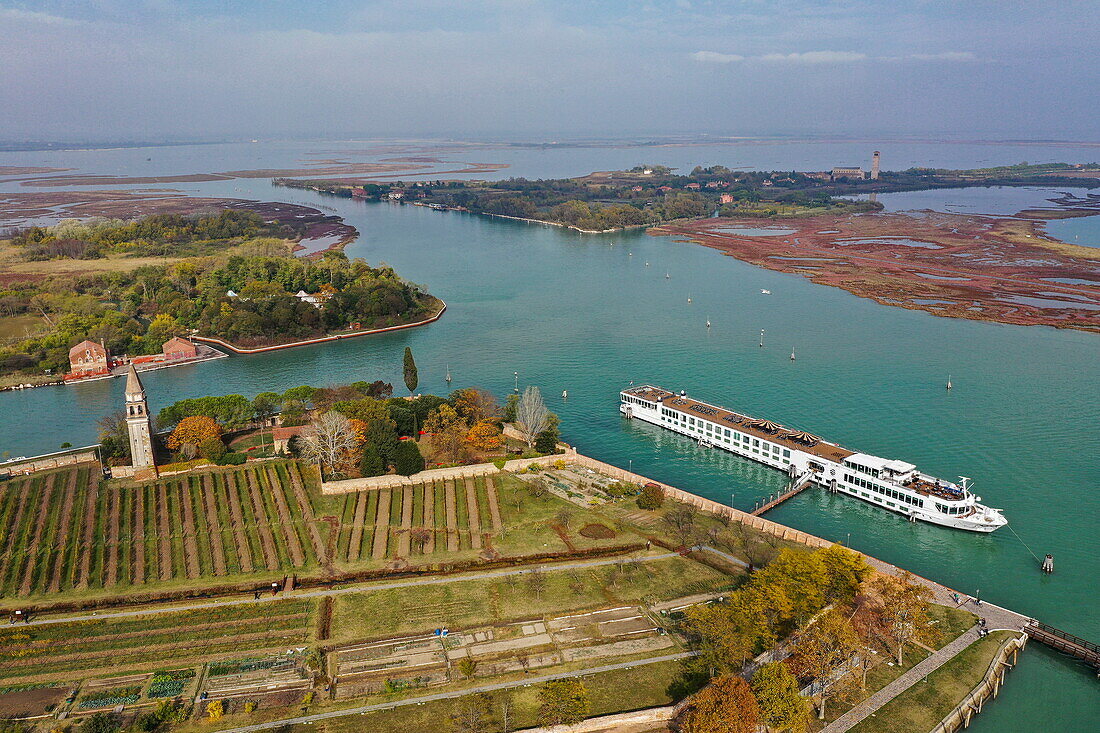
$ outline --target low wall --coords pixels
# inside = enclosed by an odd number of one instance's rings
[[[6,473],[13,476],[30,474],[39,471],[52,469],[81,463],[94,462],[98,463],[98,457],[96,451],[97,446],[88,446],[90,447],[68,450],[4,463],[0,465],[0,473]]]
[[[389,474],[380,476],[325,482],[321,484],[322,494],[331,495],[343,494],[361,491],[400,487],[430,482],[438,480],[448,480],[489,475],[504,472],[519,472],[533,465],[545,467],[564,460],[567,464],[575,462],[577,454],[574,449],[568,449],[566,453],[527,459],[515,459],[505,462],[500,470],[495,464],[489,463],[426,470],[409,476]]]
[[[1026,645],[1028,637],[1025,633],[1005,643],[990,665],[983,679],[952,712],[947,715],[930,733],[951,733],[969,727],[972,717],[981,712],[984,702],[991,697],[995,698],[1004,682],[1008,670],[1015,666],[1017,655]],[[1012,662],[1007,661],[1011,656]]]

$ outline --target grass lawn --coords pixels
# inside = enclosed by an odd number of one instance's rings
[[[734,584],[735,578],[686,558],[671,558],[649,562],[624,565],[621,570],[615,565],[576,569],[546,569],[539,575],[544,586],[540,590],[529,575],[463,581],[343,595],[336,598],[333,615],[333,641],[340,642],[430,630],[444,625],[454,629],[501,621],[535,618],[567,611],[675,598],[696,593],[724,589]]]
[[[873,716],[866,719],[851,730],[860,733],[904,733],[930,730],[938,723],[980,682],[1002,645],[1017,634],[1009,631],[998,631],[977,640],[937,670],[883,707]]]
[[[41,316],[30,314],[0,318],[0,339],[5,340],[11,339],[15,340],[27,338],[45,330],[48,324]]]
[[[891,651],[883,647],[878,648],[877,664],[867,672],[867,681],[866,690],[857,691],[845,698],[837,697],[830,699],[826,706],[826,722],[831,722],[863,700],[893,681],[929,656],[929,652],[919,646],[911,644],[905,647],[903,654],[903,665],[898,665]],[[935,649],[939,649],[949,643],[974,625],[977,619],[975,615],[965,610],[933,604],[930,607],[930,615],[942,632],[938,641],[930,646]],[[815,731],[820,729],[820,725],[815,716],[812,722]]]

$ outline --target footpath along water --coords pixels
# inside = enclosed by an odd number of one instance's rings
[[[1094,489],[1100,466],[1094,431],[1100,419],[1100,340],[1090,334],[952,320],[883,306],[789,275],[761,270],[708,249],[639,233],[585,236],[554,228],[388,204],[372,204],[271,188],[266,181],[229,181],[193,187],[198,194],[315,201],[334,207],[364,234],[347,254],[387,262],[449,303],[449,312],[432,326],[398,333],[150,373],[145,380],[154,410],[178,399],[216,392],[254,393],[293,386],[381,378],[401,385],[401,350],[411,345],[420,366],[421,391],[445,392],[448,364],[456,387],[474,383],[505,395],[519,371],[520,385],[537,384],[582,452],[744,509],[785,485],[783,475],[652,427],[624,421],[617,413],[617,392],[631,380],[682,388],[709,400],[802,428],[857,449],[910,461],[939,476],[971,475],[984,502],[1003,509],[1016,532],[1039,553],[1053,552],[1059,571],[1046,576],[1010,532],[981,536],[912,523],[847,497],[809,490],[776,509],[768,518],[854,547],[1088,638],[1100,638],[1100,613],[1093,581],[1100,573],[1096,534],[1100,497]],[[1033,644],[998,700],[975,721],[978,731],[1083,730],[1100,715],[1095,679],[1077,666]],[[93,439],[95,418],[119,408],[122,383],[116,380],[0,394],[0,446],[15,456],[54,450],[63,439],[78,444]],[[766,348],[757,346],[760,328],[767,330]],[[634,156],[660,162],[650,149]],[[950,373],[955,389],[943,388]]]

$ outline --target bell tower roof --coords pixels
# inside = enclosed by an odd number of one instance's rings
[[[127,397],[131,395],[144,395],[144,388],[135,367],[131,364],[128,372],[125,390]]]

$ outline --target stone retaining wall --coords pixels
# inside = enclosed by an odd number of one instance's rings
[[[85,448],[77,449],[13,461],[0,465],[0,473],[6,472],[10,475],[26,475],[34,472],[89,462],[98,462],[98,457],[96,451],[97,445]]]
[[[1014,667],[1019,652],[1025,648],[1028,638],[1026,633],[1005,642],[990,665],[982,681],[964,698],[962,702],[943,719],[930,733],[951,733],[969,727],[972,717],[981,712],[984,702],[991,697],[995,698],[1004,682],[1008,670]],[[1012,662],[1007,661],[1011,656]]]
[[[633,725],[667,723],[673,719],[679,712],[680,706],[666,706],[633,712],[590,718],[574,725],[561,725],[528,729],[524,729],[519,733],[591,733],[616,730],[622,726]]]

